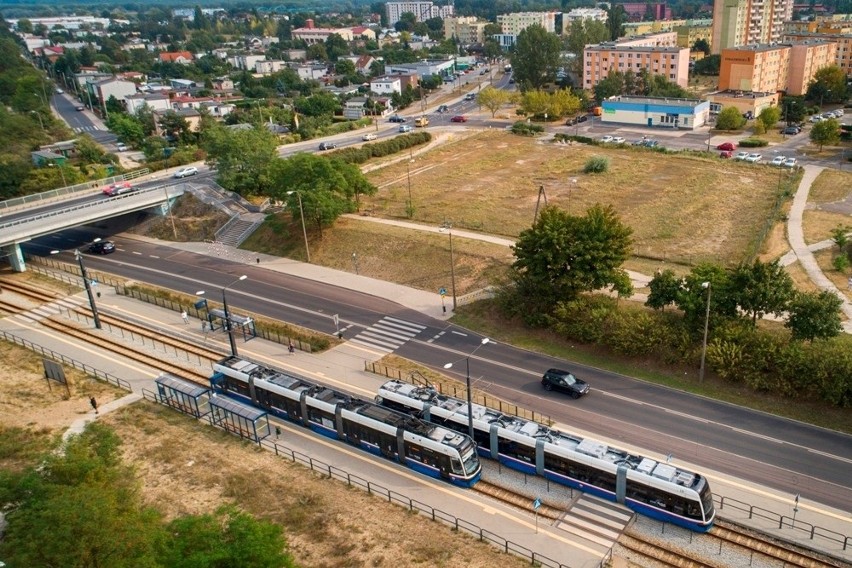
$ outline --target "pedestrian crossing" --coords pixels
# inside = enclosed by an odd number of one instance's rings
[[[21,321],[25,323],[36,323],[42,320],[59,314],[64,311],[74,310],[80,306],[85,302],[85,298],[78,296],[72,296],[48,303],[18,314],[13,315],[10,319]]]
[[[556,522],[555,526],[560,529],[583,538],[587,544],[599,545],[605,549],[610,549],[622,533],[633,516],[633,512],[618,504],[596,498],[587,494],[582,494],[573,504],[565,515]]]
[[[91,132],[95,132],[103,130],[98,126],[96,125],[91,125],[89,126],[81,127],[77,127],[73,129],[75,133]]]
[[[359,333],[349,341],[386,354],[391,353],[422,332],[427,327],[422,325],[392,317],[386,316],[373,325]]]

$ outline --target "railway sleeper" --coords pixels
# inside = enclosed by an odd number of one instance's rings
[[[618,544],[635,553],[642,555],[665,565],[677,568],[727,568],[723,563],[718,564],[709,563],[690,558],[674,549],[665,548],[657,543],[650,543],[627,534],[623,534],[618,540]]]

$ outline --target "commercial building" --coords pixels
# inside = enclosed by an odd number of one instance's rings
[[[617,96],[603,101],[602,108],[601,121],[607,123],[634,125],[638,126],[693,130],[706,124],[710,115],[710,102],[694,99],[683,99],[652,97]]]
[[[721,56],[719,82],[718,86],[721,91],[764,92],[783,91],[791,95],[802,95],[807,91],[807,87],[817,70],[833,63],[836,59],[837,43],[820,40],[812,40],[770,45],[758,45],[744,46],[723,50]]]
[[[732,91],[719,91],[709,94],[706,98],[710,105],[711,111],[718,112],[723,108],[732,107],[737,108],[742,115],[750,111],[753,116],[757,116],[766,108],[777,105],[779,102],[780,96],[778,92],[754,92]]]
[[[583,89],[592,89],[597,83],[606,78],[610,71],[639,73],[643,69],[654,75],[664,76],[667,80],[685,88],[688,84],[689,58],[689,49],[676,46],[677,35],[674,31],[629,38],[616,42],[606,42],[601,44],[588,46],[584,49],[583,62]]]
[[[719,54],[722,50],[744,45],[765,44],[780,41],[784,30],[784,22],[792,18],[793,0],[714,0],[713,19],[712,53]]]
[[[443,19],[454,15],[454,5],[450,3],[443,5],[437,5],[430,1],[416,1],[412,2],[389,2],[385,5],[388,23],[388,26],[392,27],[400,20],[403,13],[414,13],[417,22],[424,22],[428,19],[438,17]]]

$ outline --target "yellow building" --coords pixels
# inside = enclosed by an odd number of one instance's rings
[[[784,30],[784,23],[792,18],[793,0],[714,0],[712,36],[712,53],[720,53],[725,49],[746,45],[766,44],[780,41]]]
[[[468,45],[478,43],[483,43],[485,40],[484,30],[489,22],[479,22],[476,17],[451,17],[444,19],[444,37],[447,39],[455,37],[463,45]]]

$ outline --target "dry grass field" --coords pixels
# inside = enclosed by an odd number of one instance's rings
[[[123,458],[135,468],[144,502],[161,510],[169,520],[181,515],[210,513],[223,503],[233,503],[241,509],[282,526],[296,565],[314,568],[344,568],[412,566],[480,568],[529,566],[525,562],[440,524],[335,481],[331,481],[214,428],[205,426],[169,409],[143,402],[102,415],[97,419],[113,428],[122,440]],[[70,394],[54,385],[50,390],[42,376],[40,357],[24,349],[0,341],[0,353],[6,363],[0,373],[0,469],[14,472],[34,463],[38,456],[53,447],[73,421],[90,413],[89,396],[96,396],[102,404],[125,393],[65,368],[71,380]]]
[[[817,178],[811,188],[808,203],[808,208],[804,214],[803,225],[805,240],[809,245],[830,238],[830,231],[839,225],[852,226],[852,180],[852,173],[838,170],[824,170]]]
[[[435,225],[450,220],[455,226],[514,238],[532,223],[540,187],[544,188],[548,203],[579,214],[594,203],[611,204],[634,231],[636,255],[687,264],[710,260],[726,264],[737,263],[763,228],[779,185],[776,169],[688,154],[663,157],[658,153],[630,148],[604,148],[581,145],[561,145],[512,135],[502,131],[488,131],[437,148],[415,159],[415,163],[399,162],[367,175],[381,189],[375,197],[365,199],[362,207],[381,217],[405,218],[409,175],[415,212],[412,221]],[[610,158],[610,171],[605,174],[583,174],[583,166],[590,157],[601,155]]]

